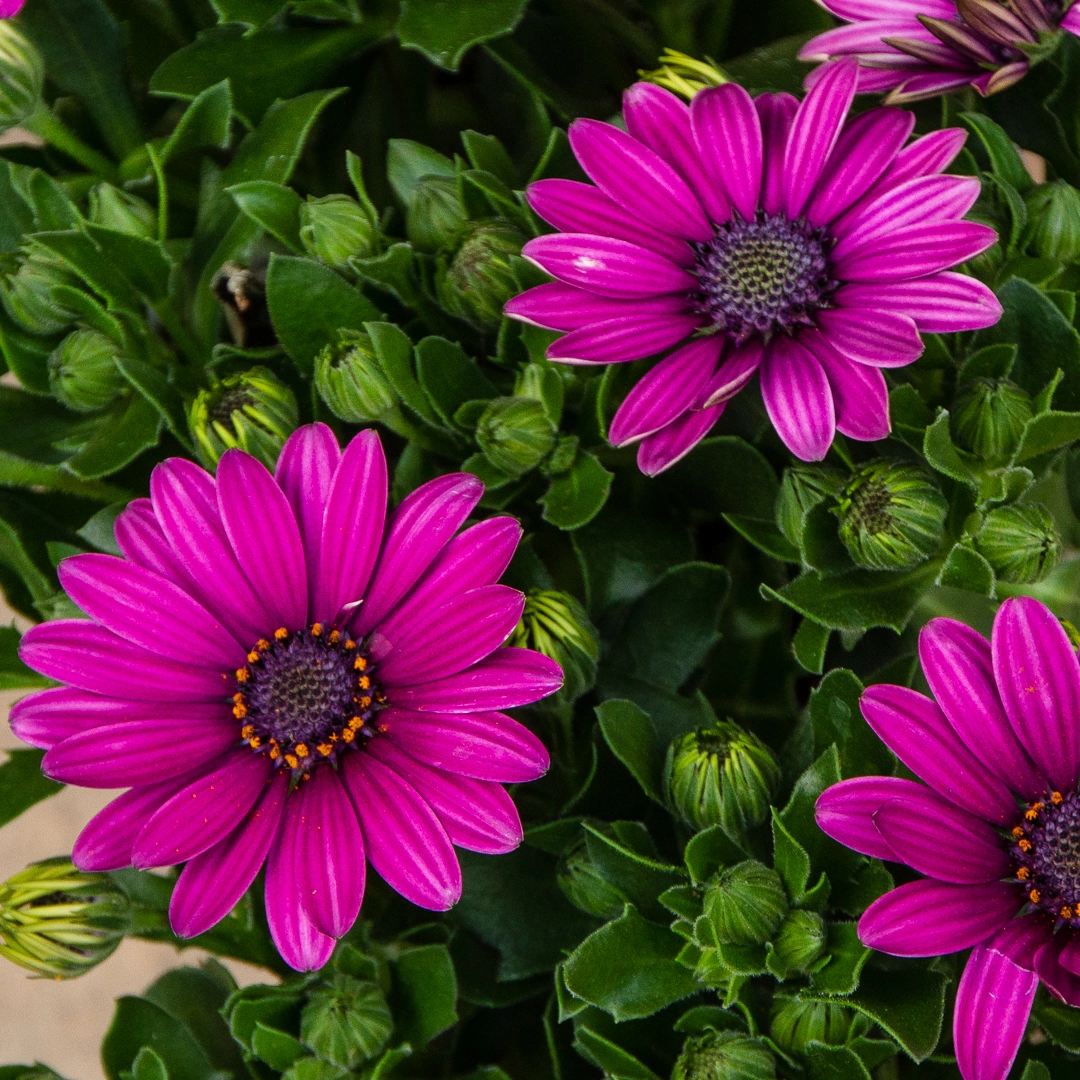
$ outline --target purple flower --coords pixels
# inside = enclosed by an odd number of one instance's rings
[[[860,62],[859,92],[889,92],[885,102],[895,104],[930,98],[970,85],[985,96],[1004,90],[1024,77],[1031,66],[1031,51],[1043,45],[1058,28],[1080,36],[1080,7],[1069,0],[1009,0],[1008,5],[997,0],[818,0],[828,10],[849,24],[812,38],[800,51],[800,60],[826,61],[855,56]],[[820,67],[808,76],[807,86],[825,75]]]
[[[1080,827],[1080,662],[1061,624],[1045,606],[1030,598],[1008,599],[998,611],[989,643],[973,629],[950,619],[935,618],[921,631],[920,660],[935,700],[897,685],[871,685],[861,699],[862,714],[877,734],[924,783],[889,777],[860,777],[835,784],[817,802],[816,821],[827,834],[864,855],[906,864],[927,877],[895,888],[870,906],[859,921],[859,936],[866,945],[896,956],[925,957],[972,949],[958,988],[953,1029],[956,1056],[964,1080],[1004,1080],[1017,1053],[1039,981],[1068,1005],[1080,1006],[1080,867],[1077,856]]]
[[[364,430],[342,452],[327,426],[301,427],[285,444],[274,476],[240,449],[223,455],[215,479],[190,461],[173,458],[154,469],[150,499],[134,500],[116,521],[116,536],[125,558],[88,553],[63,560],[60,582],[90,620],[60,620],[33,627],[22,639],[21,656],[32,668],[67,685],[33,694],[12,709],[11,727],[22,740],[47,750],[43,770],[62,782],[100,788],[131,787],[85,826],[72,858],[85,871],[184,864],[169,907],[172,926],[184,938],[203,932],[229,913],[266,862],[266,910],[273,939],[285,960],[298,970],[320,968],[358,915],[365,885],[365,857],[390,886],[418,906],[444,911],[460,897],[461,876],[453,845],[487,853],[511,851],[521,840],[521,821],[502,784],[534,780],[549,766],[545,748],[527,729],[497,710],[534,702],[562,685],[561,668],[538,652],[501,646],[521,618],[523,595],[497,583],[517,545],[521,528],[511,517],[490,518],[455,535],[481,497],[483,485],[470,474],[446,475],[421,486],[387,516],[387,467],[378,435]]]
[[[960,150],[965,136],[958,130],[935,131],[905,147],[915,120],[909,113],[881,107],[847,121],[857,77],[856,62],[832,65],[800,106],[790,94],[751,96],[735,83],[703,90],[687,105],[652,83],[635,83],[623,97],[627,132],[593,120],[577,120],[569,130],[575,154],[596,186],[555,179],[534,183],[527,194],[534,211],[562,231],[527,243],[523,253],[559,280],[527,291],[506,304],[507,315],[567,333],[547,349],[551,360],[583,365],[631,361],[674,348],[633,389],[613,418],[608,437],[615,446],[641,441],[637,461],[652,476],[675,463],[709,432],[730,399],[759,372],[765,406],[782,441],[802,460],[823,459],[837,430],[856,440],[878,440],[890,432],[886,383],[880,368],[908,365],[923,351],[920,333],[971,329],[996,323],[1002,309],[988,288],[971,278],[946,271],[995,243],[993,229],[960,220],[980,194],[974,178],[938,175]]]

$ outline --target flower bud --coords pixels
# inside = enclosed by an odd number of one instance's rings
[[[814,912],[795,910],[788,913],[781,925],[773,944],[776,957],[789,971],[804,972],[824,954],[827,935],[827,929],[822,917]]]
[[[653,71],[639,71],[639,75],[643,80],[652,82],[690,100],[701,90],[710,87],[719,86],[729,81],[715,65],[707,61],[701,61],[673,49],[666,48],[661,57],[661,66]]]
[[[117,347],[103,333],[90,329],[82,329],[69,334],[48,358],[48,371],[50,391],[61,403],[79,412],[88,412],[103,408],[111,403],[128,384],[116,364],[119,354]]]
[[[464,320],[480,330],[493,330],[500,325],[504,304],[520,290],[509,260],[520,255],[524,239],[516,228],[504,223],[492,222],[473,225],[467,232],[449,263],[442,257],[436,276],[436,287],[440,302],[447,312]]]
[[[990,564],[1001,581],[1011,584],[1034,584],[1044,579],[1055,566],[1061,551],[1061,541],[1055,522],[1046,508],[1040,504],[998,507],[987,514],[974,540],[974,547]]]
[[[978,378],[967,383],[958,391],[950,417],[951,434],[956,445],[985,461],[999,461],[1009,458],[1018,446],[1026,425],[1033,415],[1033,404],[1029,394],[1009,379]]]
[[[776,871],[755,860],[748,860],[722,871],[717,881],[708,888],[705,898],[705,915],[709,918],[714,936],[718,943],[739,945],[762,944],[770,940],[779,928],[788,908],[787,897],[781,880]]]
[[[758,1040],[740,1032],[707,1030],[702,1034],[688,1038],[672,1072],[672,1080],[775,1080],[775,1060],[771,1052]]]
[[[777,524],[786,537],[797,547],[800,543],[804,515],[815,506],[840,492],[844,485],[844,475],[837,470],[816,466],[795,466],[785,470],[776,504],[776,516]]]
[[[315,359],[315,382],[320,395],[334,414],[344,420],[354,423],[365,423],[377,421],[396,408],[398,398],[384,373],[368,334],[361,331],[342,331],[339,345],[325,347]]]
[[[1056,180],[1034,188],[1025,198],[1030,221],[1032,225],[1031,248],[1036,255],[1064,262],[1073,262],[1080,258],[1080,192],[1064,180]]]
[[[453,177],[432,174],[420,178],[407,214],[406,235],[411,244],[420,251],[432,253],[451,246],[456,238],[467,225],[468,217],[459,192],[457,180]]]
[[[5,131],[26,121],[41,106],[44,80],[44,63],[36,47],[10,20],[5,19],[0,22],[0,131]]]
[[[925,471],[921,467],[880,460],[865,464],[848,483],[838,498],[839,536],[854,562],[861,567],[896,570],[914,566],[926,560],[940,545],[949,504]]]
[[[25,330],[38,335],[49,335],[58,333],[69,327],[75,321],[73,313],[53,297],[53,289],[58,286],[79,287],[79,279],[64,267],[62,263],[31,243],[25,251],[25,257],[16,272],[7,277],[0,288],[0,297],[8,314]]]
[[[66,856],[35,863],[6,881],[0,888],[0,955],[41,976],[55,978],[72,978],[84,973],[108,957],[116,949],[129,925],[130,911],[128,899],[104,875],[79,873]]]
[[[581,604],[569,594],[558,591],[533,589],[527,593],[521,620],[508,641],[509,646],[533,649],[557,661],[562,667],[565,679],[563,687],[549,700],[553,705],[568,704],[592,688],[595,682],[599,651],[598,635]]]
[[[539,465],[554,446],[557,433],[541,402],[531,398],[502,397],[491,400],[477,422],[474,438],[490,464],[512,477],[518,477]]]
[[[157,212],[148,202],[108,183],[102,183],[89,192],[89,218],[93,223],[144,238],[156,239],[158,234]]]
[[[294,393],[265,368],[257,367],[238,375],[230,376],[197,395],[189,410],[189,426],[204,464],[213,469],[227,449],[238,447],[251,454],[272,469],[284,443],[299,423],[298,409]]]
[[[348,195],[333,194],[322,198],[309,198],[300,206],[300,238],[307,253],[339,270],[347,268],[349,258],[354,256],[362,258],[371,254],[378,227],[363,207]]]
[[[561,889],[574,906],[589,914],[605,920],[614,918],[621,914],[628,897],[616,886],[604,878],[589,855],[585,840],[581,838],[573,844],[560,860],[557,870],[557,880]]]
[[[831,1045],[844,1045],[857,1018],[853,1011],[838,1004],[807,1001],[780,996],[774,999],[774,1011],[770,1029],[770,1037],[784,1051],[797,1055],[803,1052],[807,1044],[812,1041]]]
[[[718,824],[736,841],[768,817],[770,799],[779,784],[780,771],[773,753],[760,739],[731,722],[719,722],[678,737],[669,745],[665,766],[665,788],[669,807],[697,832]]]

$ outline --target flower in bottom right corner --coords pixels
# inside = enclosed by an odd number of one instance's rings
[[[953,1032],[957,1061],[964,1080],[1005,1080],[1019,1048],[1039,982],[1068,1005],[1080,1005],[1080,661],[1060,621],[1042,604],[1031,598],[1013,598],[1000,605],[989,641],[969,626],[947,618],[935,618],[920,632],[919,656],[934,699],[907,688],[885,684],[869,686],[861,698],[861,711],[872,728],[922,783],[896,777],[862,776],[833,785],[818,798],[815,818],[825,833],[863,855],[906,864],[926,877],[897,887],[874,902],[861,917],[858,936],[866,946],[900,957],[930,957],[971,949],[957,992]]]

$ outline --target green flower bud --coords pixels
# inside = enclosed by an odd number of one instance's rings
[[[111,403],[128,384],[116,365],[120,350],[105,335],[93,329],[82,329],[69,334],[47,359],[50,390],[61,403],[77,411],[88,412],[103,408]]]
[[[342,194],[334,194],[321,198],[309,198],[300,206],[300,238],[308,254],[340,270],[347,268],[349,258],[354,256],[362,258],[371,254],[377,234],[376,224],[365,209],[349,196]]]
[[[449,263],[442,257],[436,274],[436,287],[440,302],[447,312],[468,322],[480,330],[493,330],[500,325],[504,304],[520,290],[509,261],[520,254],[524,238],[516,228],[503,222],[474,224],[467,232]]]
[[[393,1019],[383,994],[375,983],[343,974],[334,974],[310,994],[301,1014],[300,1040],[321,1058],[351,1070],[380,1053],[389,1038],[393,1027]]]
[[[79,287],[79,279],[64,267],[62,263],[31,243],[25,250],[25,257],[15,273],[7,277],[0,289],[0,297],[8,314],[25,330],[38,335],[56,334],[70,327],[75,320],[74,314],[54,298],[53,289],[58,286]],[[7,25],[0,20],[0,26]]]
[[[642,70],[637,73],[643,80],[652,82],[690,100],[702,89],[722,85],[730,80],[711,62],[698,60],[676,50],[666,48],[661,57],[661,66],[653,71]]]
[[[1040,504],[998,507],[987,514],[974,540],[974,547],[990,564],[1001,581],[1011,584],[1034,584],[1044,579],[1055,566],[1061,551],[1061,541],[1055,522],[1046,508]]]
[[[89,192],[89,218],[93,223],[144,238],[156,239],[158,234],[158,222],[156,210],[144,200],[107,183],[102,183]]]
[[[128,899],[103,875],[80,873],[67,857],[60,857],[35,863],[6,881],[0,888],[0,955],[41,976],[55,978],[72,978],[84,973],[104,960],[117,948],[129,925],[130,911]]]
[[[0,130],[5,131],[26,121],[41,106],[44,80],[44,66],[41,56],[32,42],[7,18],[0,22]]]
[[[549,701],[556,706],[571,703],[594,686],[599,655],[598,634],[580,603],[566,592],[532,589],[527,593],[521,620],[508,641],[509,646],[531,648],[561,663],[565,678],[564,685]]]
[[[776,504],[776,516],[777,524],[786,537],[796,546],[800,543],[804,516],[815,506],[840,492],[844,485],[845,479],[843,474],[837,470],[816,466],[795,466],[785,470]]]
[[[298,407],[293,392],[264,367],[256,367],[244,373],[226,378],[198,394],[189,410],[189,426],[204,464],[213,469],[227,449],[238,447],[250,453],[272,469],[284,443],[299,423]]]
[[[775,1060],[771,1052],[758,1040],[740,1032],[707,1030],[702,1034],[687,1039],[672,1072],[672,1080],[775,1080]]]
[[[614,918],[620,915],[628,898],[619,888],[604,878],[588,853],[586,842],[583,838],[575,842],[560,860],[557,870],[557,880],[561,889],[574,906],[587,913],[606,920]]]
[[[406,235],[411,244],[420,251],[433,253],[450,246],[467,225],[468,217],[460,195],[457,180],[453,177],[433,174],[421,177],[416,187],[406,220]]]
[[[832,1045],[844,1045],[856,1021],[856,1013],[838,1004],[804,1001],[794,998],[778,996],[774,1001],[774,1011],[771,1023],[770,1034],[774,1042],[783,1050],[796,1055],[800,1054],[811,1041]]]
[[[1035,187],[1025,198],[1032,227],[1031,248],[1037,256],[1065,262],[1073,262],[1080,258],[1080,192],[1064,180],[1057,180]]]
[[[665,766],[665,787],[668,806],[697,832],[718,824],[733,838],[739,839],[768,817],[770,799],[775,792],[780,778],[779,766],[772,752],[760,739],[731,722],[719,722],[678,737],[669,745]]]
[[[827,935],[827,929],[823,919],[817,913],[801,910],[795,910],[788,913],[781,926],[773,943],[776,957],[789,971],[804,972],[824,954]]]
[[[711,924],[713,935],[718,943],[739,945],[762,944],[772,939],[782,922],[788,908],[787,897],[781,880],[776,871],[754,860],[748,860],[722,871],[717,881],[708,888],[705,898],[705,913]]]
[[[1019,443],[1026,424],[1033,416],[1033,404],[1029,394],[1009,379],[978,378],[967,383],[958,391],[950,417],[950,427],[954,443],[985,461],[1000,461],[1010,457]]]
[[[509,476],[518,477],[539,465],[553,448],[557,433],[541,402],[531,398],[502,397],[491,400],[477,422],[475,437],[478,445],[490,463]]]
[[[354,423],[367,423],[380,420],[397,407],[397,396],[385,375],[368,334],[361,331],[342,331],[339,346],[326,346],[315,359],[315,382],[320,395],[335,415],[344,420]]]
[[[838,499],[839,536],[855,563],[866,568],[896,570],[914,566],[926,560],[940,545],[949,504],[925,471],[921,467],[880,460],[865,464],[848,483]]]

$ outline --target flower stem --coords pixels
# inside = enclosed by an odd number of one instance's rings
[[[44,139],[49,144],[61,151],[103,179],[113,182],[118,180],[117,168],[107,157],[87,145],[66,127],[52,112],[48,106],[43,105],[22,125],[28,130]]]

